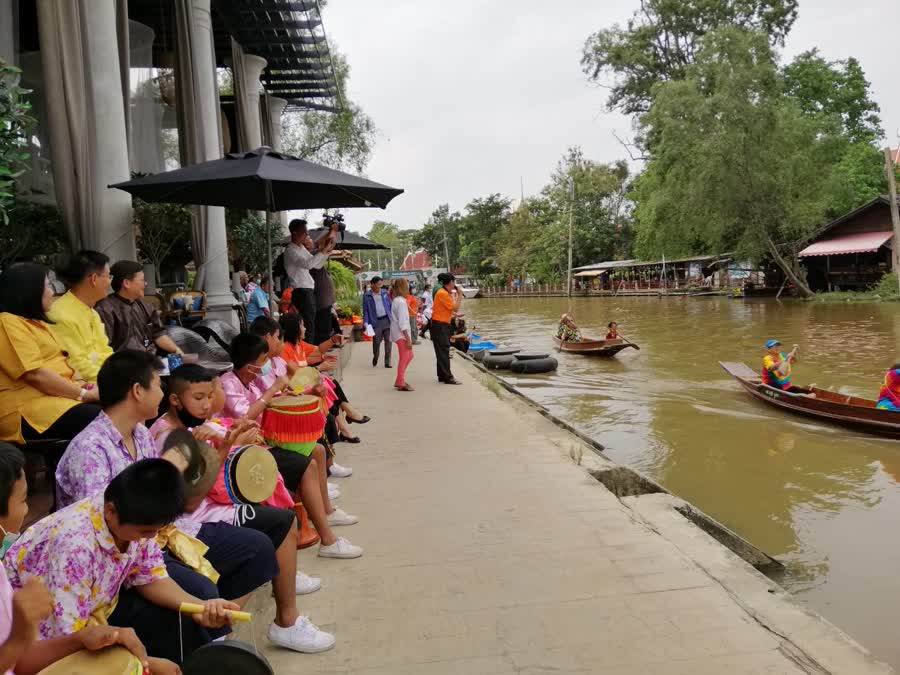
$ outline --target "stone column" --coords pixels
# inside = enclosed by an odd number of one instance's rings
[[[220,158],[222,154],[219,137],[220,122],[219,113],[215,103],[218,99],[217,92],[216,67],[213,58],[213,39],[209,0],[191,0],[193,4],[194,23],[191,27],[192,34],[193,59],[197,74],[196,102],[199,108],[200,125],[202,130],[202,157],[198,157],[196,161],[206,161]],[[232,308],[236,301],[230,290],[227,240],[224,207],[204,207],[207,212],[207,247],[206,270],[203,288],[207,295],[208,317],[225,320],[237,327],[237,318]]]
[[[259,79],[263,70],[267,66],[267,61],[261,57],[253,55],[245,54],[243,59],[245,90],[244,94],[245,100],[242,109],[246,116],[245,123],[247,151],[254,150],[262,145],[260,110],[260,84]]]
[[[16,65],[15,52],[16,41],[14,33],[16,25],[14,21],[14,0],[0,0],[0,58],[10,65]]]
[[[272,149],[278,152],[282,152],[282,131],[281,118],[287,103],[286,99],[275,97],[269,97],[269,109],[272,144]],[[288,226],[290,219],[287,211],[282,211],[277,214],[282,225],[282,231],[285,236],[289,235]]]

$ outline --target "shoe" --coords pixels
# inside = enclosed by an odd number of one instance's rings
[[[281,627],[274,623],[268,628],[268,639],[276,645],[304,653],[317,653],[326,651],[334,647],[335,638],[332,634],[322,631],[305,616],[300,616],[293,626],[287,628]]]
[[[362,442],[359,437],[352,437],[346,436],[342,433],[339,435],[340,441],[349,443],[354,444]]]
[[[368,416],[365,416],[361,419],[355,419],[348,416],[347,417],[348,424],[349,423],[364,424],[370,421],[372,419]]]
[[[332,484],[328,484],[328,495],[330,500],[337,500],[341,495],[340,489],[336,485]]]
[[[389,363],[385,363],[385,368],[388,369],[392,368],[392,365]]]
[[[455,385],[462,385],[463,383],[457,380],[453,379],[445,382],[446,384]]]
[[[333,463],[330,468],[330,473],[331,477],[336,477],[345,478],[351,476],[353,472],[352,468],[344,467],[336,463]]]
[[[339,526],[352,525],[358,523],[359,521],[358,517],[348,514],[338,507],[332,513],[327,514],[327,521],[330,526]]]
[[[297,571],[295,579],[295,587],[297,595],[304,595],[312,593],[320,589],[321,587],[321,578],[311,577],[300,571]]]
[[[395,389],[399,391],[414,391],[414,388],[407,384],[404,384],[402,387],[400,386],[395,385]]]
[[[318,557],[345,559],[353,559],[363,556],[363,549],[352,544],[346,539],[340,537],[336,539],[335,543],[329,546],[320,545],[318,553]]]
[[[373,367],[377,366],[378,361],[378,357],[376,356],[374,357],[373,358],[372,363]]]

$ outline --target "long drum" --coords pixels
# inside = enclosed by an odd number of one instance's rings
[[[84,650],[71,654],[40,671],[38,675],[143,675],[143,667],[139,659],[124,647],[114,646],[96,651],[90,651]]]
[[[281,396],[274,398],[264,412],[261,425],[264,439],[268,444],[308,456],[312,453],[316,443],[323,433],[326,423],[326,414],[324,408],[324,401],[319,397],[308,395],[297,395],[295,396]]]
[[[275,459],[267,448],[255,445],[246,445],[232,451],[225,460],[224,473],[225,488],[232,501],[237,504],[259,504],[270,498],[276,489],[278,480],[278,469]]]

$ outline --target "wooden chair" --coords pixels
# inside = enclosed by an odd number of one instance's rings
[[[167,299],[173,313],[176,311],[180,312],[176,318],[177,324],[188,327],[204,319],[207,311],[207,297],[204,291],[190,290],[173,292]]]

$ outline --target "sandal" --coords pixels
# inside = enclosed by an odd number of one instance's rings
[[[347,420],[349,424],[350,423],[364,424],[370,421],[371,419],[370,417],[366,415],[361,419],[357,420],[347,416]]]
[[[398,388],[395,384],[395,388],[399,391],[414,391],[414,388],[407,384],[403,385],[405,386],[399,387]]]
[[[362,442],[359,437],[351,437],[345,436],[342,432],[340,435],[340,441],[354,444]]]

